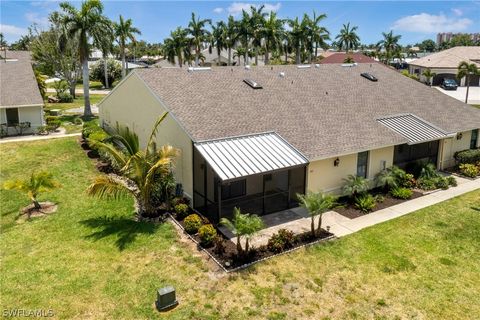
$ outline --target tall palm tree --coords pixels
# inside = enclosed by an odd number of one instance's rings
[[[101,175],[96,177],[94,181],[87,189],[87,194],[101,198],[119,198],[126,195],[132,195],[135,200],[135,204],[137,213],[140,218],[147,217],[153,217],[155,214],[155,209],[152,204],[152,194],[156,180],[164,178],[170,174],[175,159],[178,155],[179,151],[171,146],[167,145],[157,148],[156,141],[156,134],[159,126],[168,114],[165,112],[155,123],[147,143],[145,149],[135,149],[138,144],[138,136],[130,134],[128,139],[121,140],[117,140],[117,147],[109,143],[95,141],[93,144],[108,155],[120,169],[122,177],[111,175]],[[129,148],[118,148],[119,144],[124,146],[129,145]],[[133,144],[131,139],[137,139]]]
[[[315,11],[313,11],[313,15],[309,22],[310,22],[309,28],[310,34],[310,41],[315,47],[315,59],[317,58],[318,48],[319,46],[323,48],[327,47],[326,40],[330,40],[329,31],[324,27],[320,26],[320,22],[328,16],[325,14],[317,15]]]
[[[265,64],[269,64],[269,55],[270,51],[281,48],[282,41],[282,37],[284,32],[284,20],[278,19],[275,12],[271,11],[270,14],[264,23],[263,31],[263,35],[265,42]]]
[[[250,18],[251,16],[250,22],[252,34],[252,44],[255,54],[255,65],[258,65],[258,56],[262,42],[264,30],[265,18],[267,15],[267,13],[263,11],[266,6],[262,5],[260,7],[250,6]]]
[[[101,50],[104,62],[104,70],[105,84],[105,88],[109,89],[108,74],[108,62],[107,64],[108,55],[112,53],[114,49],[113,44],[115,36],[113,30],[113,25],[107,30],[106,30],[103,36],[99,41],[101,42],[94,45],[96,46]]]
[[[322,217],[323,214],[333,208],[336,204],[337,198],[334,196],[325,194],[321,192],[316,193],[310,192],[304,195],[297,194],[301,207],[305,208],[308,212],[311,218],[311,234],[313,238],[319,233],[321,229]],[[318,216],[318,224],[316,229],[315,227],[315,217]]]
[[[127,67],[126,63],[125,52],[128,39],[135,44],[136,39],[134,34],[141,35],[140,29],[133,27],[132,23],[133,23],[131,19],[124,20],[124,18],[120,14],[118,23],[114,23],[115,36],[119,44],[122,61],[122,78],[126,77],[126,71]]]
[[[302,60],[301,56],[305,41],[306,34],[305,29],[305,21],[300,22],[297,16],[295,19],[291,19],[287,22],[291,28],[289,32],[290,37],[292,46],[295,50],[296,60],[296,64],[301,64]]]
[[[226,27],[224,21],[220,21],[215,24],[217,25],[212,25],[211,44],[211,48],[214,47],[216,48],[217,56],[217,65],[221,64],[220,58],[221,60],[221,52],[225,47],[226,49]]]
[[[88,59],[90,51],[90,46],[89,39],[93,39],[94,43],[99,43],[105,32],[111,28],[110,24],[108,19],[102,15],[103,11],[103,4],[98,0],[87,0],[81,4],[81,7],[78,11],[74,6],[67,2],[63,2],[59,5],[63,11],[62,22],[65,27],[69,37],[78,37],[78,48],[80,59],[82,66],[83,88],[85,105],[84,110],[84,116],[88,117],[92,116],[89,92],[89,78]]]
[[[343,24],[343,26],[339,34],[335,37],[337,45],[340,50],[344,49],[348,54],[349,50],[357,49],[360,44],[360,39],[356,32],[358,30],[358,26],[354,26],[350,28],[350,23],[346,23],[348,24]]]
[[[436,73],[432,72],[430,68],[428,68],[424,70],[422,74],[427,80],[427,82],[431,88],[432,85],[432,81],[433,79],[436,75]]]
[[[251,39],[252,35],[252,24],[250,15],[244,10],[242,10],[242,17],[241,19],[238,23],[238,36],[246,52],[248,53],[249,49],[249,43]],[[245,64],[249,64],[248,55],[247,53],[246,56]]]
[[[233,55],[233,59],[238,58],[238,65],[242,64],[240,58],[243,57],[244,61],[244,65],[248,64],[247,63],[247,56],[248,54],[245,47],[240,46],[236,48],[236,52]]]
[[[191,19],[188,25],[187,33],[191,35],[193,44],[195,48],[195,65],[197,66],[199,65],[199,61],[201,48],[201,44],[206,41],[210,32],[205,28],[207,23],[211,25],[211,19],[205,19],[201,20],[200,17],[196,20],[195,13],[192,12]]]
[[[460,80],[465,77],[465,83],[467,87],[466,94],[465,103],[468,103],[468,97],[469,93],[470,81],[471,76],[480,74],[480,72],[476,65],[473,63],[469,64],[469,63],[465,61],[461,61],[457,69],[457,78]]]
[[[187,37],[187,30],[180,27],[178,27],[173,31],[172,31],[169,38],[165,39],[164,44],[164,54],[167,58],[168,61],[174,64],[176,63],[175,58],[176,56],[179,67],[183,67],[184,57],[190,56],[190,43]]]
[[[393,30],[388,33],[382,32],[383,39],[381,40],[377,43],[377,47],[382,48],[385,50],[385,58],[384,63],[387,65],[391,58],[392,58],[393,54],[400,46],[398,43],[401,37],[401,35],[393,35]]]
[[[238,24],[235,20],[233,16],[230,15],[225,26],[225,45],[228,51],[228,64],[230,67],[231,63],[232,53],[232,49],[235,45],[238,39]]]

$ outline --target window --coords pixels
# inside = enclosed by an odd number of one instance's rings
[[[19,119],[18,108],[8,108],[4,110],[6,110],[7,126],[11,126],[18,125],[19,121]]]
[[[470,144],[470,149],[475,149],[477,147],[479,131],[478,129],[474,129],[476,130],[472,130],[472,132]]]
[[[357,176],[367,178],[367,174],[368,160],[369,152],[368,151],[364,152],[358,153],[357,164]]]

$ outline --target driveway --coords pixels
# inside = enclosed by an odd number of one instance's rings
[[[433,87],[435,88],[441,92],[454,98],[460,101],[465,102],[466,91],[467,87],[458,87],[456,91],[450,90],[445,90],[440,87]],[[471,104],[480,104],[480,87],[470,87],[469,92],[469,96],[468,103]]]

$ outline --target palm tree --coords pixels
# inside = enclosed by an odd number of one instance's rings
[[[297,194],[301,206],[307,210],[311,218],[311,234],[313,238],[319,233],[321,229],[322,217],[323,214],[333,208],[336,204],[337,198],[334,196],[325,194],[321,192],[313,193],[314,192],[309,192],[305,195]],[[315,231],[315,217],[319,215],[318,222],[317,231]]]
[[[468,103],[468,99],[470,83],[470,79],[472,75],[479,75],[480,73],[477,67],[474,63],[469,64],[469,63],[465,61],[461,61],[459,65],[457,71],[457,78],[460,80],[465,77],[465,83],[467,87],[466,94],[465,103]]]
[[[292,19],[288,21],[290,28],[291,26],[291,30],[289,33],[292,46],[295,50],[296,60],[296,64],[301,64],[302,61],[301,56],[301,51],[304,44],[305,38],[305,26],[303,22],[304,21],[300,22],[299,21],[297,16],[296,18],[292,20]]]
[[[32,202],[35,209],[41,209],[41,206],[37,199],[38,195],[42,192],[50,190],[60,186],[58,182],[54,180],[52,174],[45,171],[37,172],[31,172],[30,178],[22,180],[10,180],[5,182],[4,188],[8,190],[12,189],[20,191],[26,193]]]
[[[402,35],[393,35],[393,30],[388,33],[382,32],[383,39],[377,43],[377,47],[382,48],[385,50],[385,59],[384,63],[388,65],[388,63],[392,57],[392,55],[399,47],[398,41],[400,40],[401,36]]]
[[[255,65],[258,65],[258,56],[262,43],[264,28],[265,18],[268,14],[262,11],[266,6],[262,5],[258,8],[254,6],[250,6],[251,13],[250,18],[251,16],[250,22],[252,34],[252,43],[255,54]]]
[[[232,52],[231,52],[237,41],[239,35],[238,32],[238,24],[234,19],[234,17],[230,15],[227,22],[225,26],[225,45],[228,51],[228,65],[230,66],[231,64]]]
[[[436,75],[436,73],[432,72],[430,68],[428,68],[423,71],[422,75],[425,76],[430,87],[432,86],[433,79]]]
[[[83,88],[85,105],[84,112],[85,117],[92,117],[90,102],[89,89],[89,77],[88,60],[90,49],[89,39],[93,39],[94,43],[99,43],[105,32],[111,28],[110,24],[108,19],[102,15],[103,9],[102,3],[98,0],[87,0],[81,4],[81,8],[78,10],[68,2],[63,2],[59,5],[63,11],[62,20],[69,37],[78,37],[78,48],[80,59],[82,66]]]
[[[392,166],[381,171],[375,176],[375,182],[377,187],[383,187],[387,189],[394,189],[401,186],[401,182],[405,179],[406,174],[405,171],[396,166]]]
[[[315,11],[313,11],[313,15],[312,19],[309,19],[310,24],[309,25],[310,40],[311,44],[315,46],[315,59],[317,58],[318,48],[319,46],[323,48],[327,47],[325,41],[330,39],[329,32],[326,28],[319,25],[321,21],[328,16],[324,14],[317,16]]]
[[[357,49],[360,44],[360,39],[356,32],[358,30],[358,26],[354,26],[350,28],[350,23],[346,23],[348,24],[343,24],[343,26],[339,34],[335,37],[337,45],[340,50],[344,49],[348,54],[349,50]]]
[[[247,63],[247,58],[248,52],[247,54],[246,48],[240,46],[236,48],[236,52],[233,55],[233,59],[238,58],[238,64],[239,66],[241,62],[240,58],[243,57],[244,61],[244,65],[248,64]]]
[[[206,41],[208,36],[211,33],[205,29],[206,23],[211,24],[211,20],[207,19],[201,20],[200,18],[196,19],[195,15],[192,11],[191,20],[188,25],[188,29],[187,30],[188,34],[192,36],[192,41],[195,48],[195,65],[197,66],[199,65],[199,61],[201,48],[201,44]]]
[[[249,49],[249,44],[252,34],[251,18],[248,13],[244,10],[242,10],[242,18],[238,23],[238,36],[240,39],[243,47],[244,47],[246,52],[248,53]],[[245,56],[245,64],[249,64],[248,55],[247,53]]]
[[[342,179],[346,182],[345,183],[343,187],[343,192],[348,195],[353,199],[357,197],[360,194],[365,192],[369,189],[369,185],[368,180],[360,176],[354,175],[348,175],[347,179]]]
[[[120,14],[118,23],[114,23],[115,36],[119,44],[122,61],[122,78],[126,77],[126,71],[127,67],[125,55],[126,47],[128,39],[135,44],[136,39],[135,38],[135,34],[141,35],[140,30],[132,25],[132,20],[130,19],[125,20]]]
[[[108,75],[108,66],[107,61],[109,53],[110,54],[114,51],[113,44],[115,36],[113,30],[113,24],[112,27],[105,31],[104,35],[100,40],[99,38],[100,43],[96,43],[95,45],[101,50],[104,62],[104,70],[105,84],[105,88],[108,89],[109,88]]]
[[[209,48],[215,47],[217,52],[217,65],[221,64],[220,58],[221,60],[221,52],[226,46],[225,33],[226,35],[226,27],[224,21],[220,21],[215,24],[217,25],[212,25],[211,43],[211,47]]]
[[[263,35],[265,42],[265,65],[269,64],[269,56],[270,50],[274,50],[281,47],[283,32],[284,34],[284,29],[283,25],[285,20],[278,19],[276,13],[272,11],[267,19],[265,20],[263,30]]]
[[[146,146],[144,150],[135,150],[138,145],[138,136],[134,135],[127,139],[122,140],[117,140],[116,144],[125,146],[119,148],[110,143],[94,141],[95,147],[106,153],[120,170],[122,177],[111,175],[103,175],[96,177],[94,181],[87,189],[87,194],[101,198],[118,198],[129,194],[134,197],[136,210],[139,218],[147,217],[151,217],[155,215],[155,209],[152,204],[152,192],[157,181],[170,175],[174,160],[178,155],[179,151],[171,146],[167,145],[157,148],[156,142],[156,134],[159,126],[166,117],[168,113],[164,113],[155,123]],[[134,139],[134,143],[131,143],[131,139]],[[129,147],[125,147],[128,143]]]
[[[177,57],[179,67],[183,67],[184,57],[191,55],[190,54],[190,50],[189,41],[187,38],[187,31],[181,27],[177,27],[174,31],[172,31],[169,38],[165,39],[164,44],[164,54],[169,62],[175,64],[175,57]]]
[[[237,252],[239,256],[243,254],[247,255],[249,250],[249,240],[253,235],[265,227],[262,219],[258,216],[253,214],[242,214],[240,208],[234,207],[233,218],[231,221],[227,218],[223,218],[220,220],[220,224],[228,228],[237,238]],[[242,248],[241,241],[241,237],[245,238],[245,249]]]

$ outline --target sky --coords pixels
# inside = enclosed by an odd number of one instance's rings
[[[269,2],[244,0],[246,1],[104,1],[104,14],[113,20],[117,20],[120,14],[133,20],[133,25],[140,29],[142,34],[138,39],[156,43],[161,42],[178,26],[186,27],[193,11],[202,18],[210,18],[214,22],[225,19],[230,15],[239,17],[242,8],[247,9],[252,5],[257,6],[264,4],[266,11],[275,11],[280,18],[289,18],[302,17],[304,13],[312,14],[314,10],[319,14],[324,13],[328,16],[322,24],[331,32],[332,38],[336,36],[345,22],[357,26],[361,42],[367,44],[378,42],[382,38],[381,33],[392,30],[402,36],[400,44],[414,44],[427,39],[435,40],[437,32],[461,32],[465,33],[480,32],[480,1],[275,1]],[[48,13],[59,9],[59,1],[16,1],[0,0],[0,29],[9,44],[28,32],[27,28],[34,22],[40,28],[48,28]],[[74,5],[79,6],[80,2],[71,1]]]

